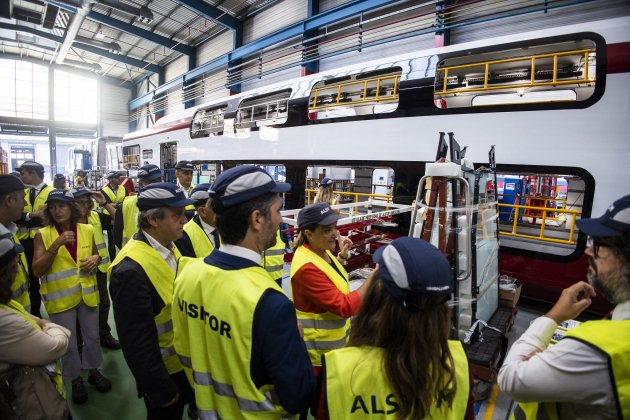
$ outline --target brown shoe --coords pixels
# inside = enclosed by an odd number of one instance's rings
[[[85,403],[88,399],[88,394],[84,384],[83,380],[80,376],[72,380],[72,399],[75,404],[79,405]]]

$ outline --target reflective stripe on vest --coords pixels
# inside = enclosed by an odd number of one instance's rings
[[[26,309],[18,302],[14,300],[10,300],[7,304],[0,304],[0,308],[7,310],[16,314],[23,318],[32,326],[37,330],[41,331],[41,328],[30,314],[26,313]],[[66,394],[63,385],[60,365],[60,361],[56,360],[53,372],[48,372],[54,374],[54,380],[57,391],[65,400]]]
[[[195,220],[197,216],[185,224],[183,228],[187,234],[193,247],[194,252],[196,257],[202,258],[207,256],[215,249],[207,235],[203,229]]]
[[[324,355],[325,363],[325,377],[327,406],[330,419],[397,419],[399,406],[391,389],[384,366],[384,360],[385,354],[383,349],[369,346],[349,347],[328,352]],[[439,406],[434,402],[425,418],[430,419],[465,419],[468,405],[470,382],[467,358],[460,342],[448,340],[448,345],[454,364],[454,380],[457,387],[451,407],[444,403]]]
[[[330,312],[326,312],[317,314],[304,312],[296,310],[297,316],[304,329],[304,340],[313,366],[321,366],[321,355],[328,351],[343,347],[347,343],[348,336],[349,320]],[[291,278],[304,264],[311,263],[321,270],[342,293],[349,294],[348,274],[330,251],[326,251],[333,264],[338,268],[339,273],[327,262],[305,246],[301,246],[295,251],[291,266]]]
[[[171,315],[171,310],[173,291],[173,282],[176,274],[166,261],[148,244],[142,241],[132,239],[120,251],[109,268],[108,277],[118,264],[126,258],[130,258],[141,266],[165,305],[154,318],[154,320],[158,336],[158,344],[163,362],[170,375],[182,370],[182,366],[178,359],[173,346],[173,327]],[[174,248],[175,259],[179,259],[181,255],[178,250]]]
[[[103,234],[103,230],[99,215],[96,211],[91,211],[88,216],[88,223],[93,226],[94,234],[94,239],[98,253],[101,258],[101,260],[98,266],[98,270],[103,273],[106,273],[109,267],[110,263],[109,254],[105,240]]]
[[[275,245],[263,252],[263,265],[266,270],[274,281],[282,278],[283,274],[285,244],[282,239],[279,231],[278,231]]]
[[[115,203],[122,203],[126,196],[126,192],[125,188],[121,185],[118,186],[116,193],[115,194],[113,190],[108,184],[102,188],[102,192],[109,198],[110,202]],[[103,208],[103,213],[107,215],[111,214],[106,210],[108,209]]]
[[[22,252],[18,261],[18,273],[11,287],[13,300],[19,303],[24,307],[26,311],[30,311],[30,296],[28,292],[29,286],[28,268],[25,254]],[[20,243],[19,239],[15,236],[12,238],[15,243],[19,245]]]
[[[173,322],[175,334],[174,345],[178,355],[194,388],[196,403],[201,418],[277,419],[287,413],[279,404],[271,383],[258,388],[250,376],[250,362],[252,354],[252,329],[255,309],[261,297],[270,289],[283,294],[277,283],[269,281],[269,277],[262,267],[258,266],[232,270],[223,270],[208,264],[203,259],[185,258],[181,260],[175,284],[173,311]],[[214,302],[226,302],[219,306]]]
[[[99,298],[95,274],[83,273],[79,269],[80,261],[92,256],[93,230],[92,225],[82,224],[77,224],[77,247],[76,262],[64,245],[59,248],[51,266],[46,274],[40,278],[41,286],[40,290],[47,312],[56,313],[71,309],[79,304],[82,299],[86,306],[93,307],[98,306]],[[54,226],[47,226],[40,229],[40,231],[45,249],[49,249],[52,244],[59,236]]]
[[[25,188],[25,198],[26,204],[23,211],[24,213],[28,213],[41,210],[44,206],[50,192],[54,190],[54,188],[45,184],[36,196],[34,203],[30,203],[30,188]],[[28,238],[34,238],[36,233],[39,228],[38,227],[30,228],[23,226],[18,227],[17,238],[21,240]]]
[[[138,232],[137,221],[138,208],[136,204],[137,203],[138,195],[134,195],[125,198],[122,205],[122,218],[123,222],[122,243],[123,246],[131,239],[136,232]]]

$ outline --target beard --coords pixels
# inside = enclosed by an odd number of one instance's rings
[[[277,233],[278,227],[272,224],[269,228],[267,234],[269,235],[267,241],[265,242],[265,246],[263,250],[266,250],[276,245],[277,239]]]
[[[602,293],[611,304],[616,305],[619,303],[616,297],[616,292],[614,288],[608,285],[610,282],[608,278],[602,278],[597,269],[594,259],[591,256],[589,259],[589,267],[587,273],[587,277],[589,284],[593,286],[596,290]]]

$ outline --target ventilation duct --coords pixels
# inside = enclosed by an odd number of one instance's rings
[[[100,72],[102,69],[100,65],[96,63],[91,63],[80,61],[65,59],[63,63],[69,65],[83,69],[92,71],[96,72]]]
[[[121,48],[119,44],[114,42],[108,42],[95,39],[88,38],[81,36],[75,36],[75,42],[77,42],[93,46],[104,49],[114,54],[121,54]]]
[[[137,17],[137,20],[142,23],[147,24],[151,23],[153,21],[154,17],[151,11],[145,6],[139,8],[128,4],[123,3],[118,0],[100,0],[99,3],[106,6],[119,10],[120,10]]]

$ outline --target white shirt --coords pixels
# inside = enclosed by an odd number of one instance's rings
[[[215,231],[215,227],[212,226],[203,221],[200,217],[199,220],[201,223],[203,229],[213,246],[213,247],[217,248],[217,244],[215,244],[215,238],[213,234],[213,231]]]
[[[0,239],[8,238],[13,240],[13,236],[16,234],[18,229],[16,224],[12,222],[11,222],[6,226],[1,223],[0,224]]]
[[[234,245],[226,244],[222,244],[219,250],[227,254],[247,259],[261,266],[262,255],[254,251],[247,248]]]
[[[498,380],[499,388],[510,395],[517,402],[558,402],[560,419],[618,419],[612,389],[612,385],[608,371],[608,362],[605,355],[580,341],[570,339],[560,340],[557,344],[549,346],[550,339],[558,325],[552,320],[544,316],[533,321],[528,329],[512,346],[499,373]],[[616,306],[613,312],[612,321],[630,319],[630,300]],[[542,349],[545,349],[533,356],[528,360],[523,360],[528,354]]]
[[[144,234],[152,248],[163,258],[172,269],[175,273],[177,270],[177,261],[173,252],[174,246],[172,242],[167,248],[161,244],[147,233],[146,231],[142,230],[143,235]]]

